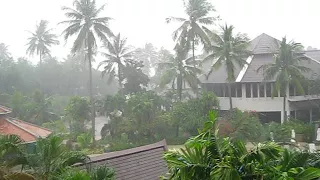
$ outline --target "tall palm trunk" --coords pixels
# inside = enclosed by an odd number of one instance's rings
[[[118,65],[118,76],[119,80],[118,78],[119,91],[120,95],[123,95],[122,90],[122,80],[121,71],[121,67],[119,63]]]
[[[196,67],[195,53],[195,37],[193,37],[192,44],[192,49],[193,57],[194,67]]]
[[[88,53],[89,75],[89,94],[90,98],[91,112],[92,128],[93,147],[95,146],[95,111],[93,95],[92,86],[93,82],[92,84],[92,64],[91,60],[92,54],[92,48],[90,44],[91,43],[88,43]],[[87,41],[89,42],[91,41]]]
[[[228,94],[229,98],[230,110],[234,109],[233,108],[232,100],[231,91],[231,84],[229,81],[228,86]]]
[[[183,82],[181,74],[179,74],[177,78],[177,90],[179,101],[180,103],[182,100],[182,90]],[[176,126],[176,137],[180,136],[179,135],[179,123],[177,123]]]
[[[283,117],[283,121],[284,123],[287,119],[286,108],[286,93],[284,93],[283,104],[283,114],[284,112]]]
[[[41,50],[39,54],[40,58],[40,63],[39,61],[40,68],[42,65],[42,55]]]

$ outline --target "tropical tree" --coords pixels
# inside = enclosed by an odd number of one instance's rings
[[[171,17],[166,18],[166,22],[169,23],[173,21],[181,22],[182,24],[178,29],[173,32],[173,39],[178,43],[183,42],[183,47],[189,50],[192,49],[192,57],[195,62],[195,46],[201,42],[205,45],[210,44],[209,38],[206,34],[205,30],[207,30],[206,25],[212,25],[217,18],[210,16],[210,13],[214,12],[215,10],[211,3],[206,0],[184,0],[184,6],[185,12],[188,17],[187,18]],[[191,45],[192,42],[192,47]]]
[[[234,27],[226,25],[221,27],[221,33],[209,32],[208,30],[208,35],[211,41],[211,45],[206,48],[206,52],[210,55],[204,58],[203,62],[212,61],[212,65],[210,70],[207,75],[207,79],[213,72],[213,71],[223,66],[226,70],[227,74],[228,90],[230,109],[232,109],[231,84],[235,82],[235,68],[242,68],[246,63],[246,58],[248,57],[249,53],[247,49],[249,44],[249,38],[244,34],[234,34]]]
[[[75,0],[73,4],[75,9],[67,7],[63,7],[62,10],[65,11],[65,16],[71,19],[61,22],[62,24],[66,24],[70,25],[63,31],[65,41],[66,40],[73,35],[77,36],[72,48],[72,54],[84,48],[87,50],[86,57],[88,59],[89,71],[89,86],[90,102],[92,110],[91,116],[92,121],[93,146],[95,143],[95,114],[92,85],[92,57],[97,46],[97,37],[101,40],[107,41],[108,37],[113,36],[113,34],[108,26],[109,21],[112,18],[106,17],[98,17],[99,13],[103,11],[105,4],[99,8],[96,7],[96,0]]]
[[[70,126],[70,131],[72,132],[81,133],[85,132],[85,121],[88,120],[90,112],[90,107],[89,103],[87,99],[76,96],[70,99],[65,111],[66,116],[70,118],[71,119]]]
[[[172,89],[177,89],[177,93],[180,101],[182,100],[182,94],[183,84],[186,83],[191,87],[194,92],[197,92],[198,88],[199,80],[196,75],[201,73],[201,69],[198,68],[194,66],[194,62],[192,57],[187,58],[187,52],[181,47],[176,50],[176,55],[175,57],[171,55],[167,62],[162,62],[158,64],[158,65],[160,69],[164,69],[164,71],[161,77],[160,86],[162,88],[166,85],[170,83],[171,83],[172,87]]]
[[[262,71],[264,75],[264,79],[267,81],[271,81],[275,80],[275,84],[274,86],[272,95],[277,94],[278,91],[281,94],[283,94],[283,119],[285,120],[287,119],[286,110],[286,103],[288,94],[287,93],[290,85],[294,86],[297,92],[304,94],[304,89],[301,83],[305,80],[303,73],[311,70],[306,67],[300,65],[300,62],[306,58],[302,52],[303,47],[300,43],[296,43],[291,40],[288,44],[285,36],[280,43],[279,53],[274,56],[274,63],[265,64],[259,67],[256,71]]]
[[[28,164],[34,171],[39,179],[47,180],[48,179],[54,179],[58,175],[62,173],[62,170],[76,163],[87,163],[90,159],[89,157],[80,152],[70,151],[64,146],[62,137],[55,135],[51,135],[45,138],[39,138],[36,143],[35,147],[30,154],[27,155],[27,160]]]
[[[50,55],[50,50],[49,48],[53,45],[58,45],[59,43],[55,34],[51,33],[52,29],[48,29],[48,21],[44,20],[41,20],[39,24],[36,25],[36,29],[35,32],[30,32],[31,36],[28,38],[28,42],[27,46],[28,46],[27,50],[27,54],[32,55],[35,53],[40,56],[40,67],[42,63],[42,57],[45,55]]]
[[[109,77],[108,82],[111,82],[116,75],[118,79],[119,90],[121,94],[122,90],[122,85],[124,77],[124,69],[126,65],[129,60],[132,60],[133,52],[127,45],[127,40],[126,38],[122,39],[119,32],[119,34],[118,35],[114,37],[111,41],[105,41],[103,47],[108,51],[101,54],[107,59],[101,62],[98,67],[103,66],[104,66],[104,68],[102,72],[102,76],[103,76],[107,73]]]
[[[0,62],[3,60],[10,59],[11,55],[8,50],[8,46],[3,43],[0,43]]]

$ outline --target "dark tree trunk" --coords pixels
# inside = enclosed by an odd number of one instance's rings
[[[92,84],[93,84],[92,81],[92,63],[91,61],[92,51],[90,43],[88,43],[88,53],[89,75],[89,94],[90,98],[91,112],[92,128],[92,133],[93,143],[92,145],[94,148],[95,144],[95,111],[93,95]]]
[[[284,112],[283,117],[283,122],[287,121],[287,117],[286,108],[286,92],[284,93],[283,104],[283,114]]]
[[[228,83],[228,92],[229,100],[230,110],[234,109],[233,108],[232,100],[231,91],[231,83]]]

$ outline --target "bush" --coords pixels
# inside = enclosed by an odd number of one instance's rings
[[[227,136],[232,138],[233,139],[240,139],[246,141],[254,142],[258,142],[265,141],[267,138],[267,132],[261,123],[259,119],[257,114],[254,112],[243,112],[237,109],[236,109],[231,112],[227,114],[218,121],[219,130],[219,134],[223,136]]]
[[[305,124],[304,122],[294,119],[290,119],[290,120],[282,124],[278,123],[272,122],[268,124],[267,125],[268,132],[273,132],[274,140],[278,142],[289,142],[291,138],[291,134],[293,128],[294,129],[296,134],[303,134],[304,136],[304,141],[309,142],[311,142],[313,138],[314,130],[313,126],[309,124]]]

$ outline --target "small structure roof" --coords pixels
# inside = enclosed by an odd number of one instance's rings
[[[2,106],[0,106],[0,134],[9,135],[9,134],[13,134],[19,136],[23,141],[27,143],[31,142],[36,141],[37,138],[42,137],[42,138],[46,137],[52,133],[50,130],[41,127],[24,121],[9,117],[8,115],[12,112],[9,108]]]
[[[152,180],[159,179],[160,176],[166,174],[168,170],[166,163],[163,158],[163,154],[167,149],[166,141],[164,140],[157,143],[130,149],[102,154],[98,155],[91,156],[91,167],[102,165],[106,165],[114,169],[116,173],[116,180]],[[75,166],[83,167],[83,164],[79,164]]]

